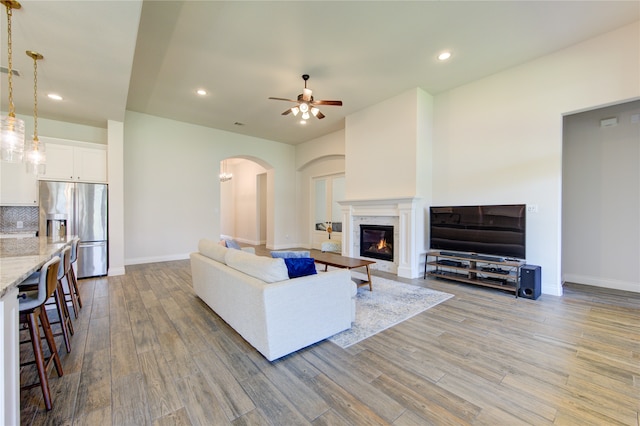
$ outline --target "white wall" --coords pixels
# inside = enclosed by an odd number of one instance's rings
[[[345,130],[343,129],[296,146],[296,170],[301,171],[311,163],[320,159],[334,156],[344,158],[345,154]]]
[[[220,234],[220,208],[219,163],[223,158],[244,157],[262,161],[274,168],[268,171],[270,207],[274,213],[268,227],[267,245],[275,248],[286,247],[285,236],[296,222],[294,198],[294,147],[288,145],[128,111],[125,120],[124,172],[125,192],[125,264],[132,264],[186,258],[189,252],[194,251],[200,238],[218,239]]]
[[[420,89],[412,89],[366,109],[346,117],[345,147],[346,161],[346,197],[351,200],[360,199],[380,199],[413,197],[419,192],[417,188],[417,141],[418,119],[426,119],[418,116],[418,105],[424,91]]]
[[[125,274],[124,251],[125,242],[124,239],[124,179],[123,167],[124,151],[124,123],[110,120],[108,123],[108,143],[107,147],[108,153],[107,167],[108,173],[108,238],[109,262],[108,275],[112,276]]]
[[[527,262],[542,266],[542,292],[561,296],[560,258],[562,115],[569,112],[640,96],[640,57],[639,24],[635,23],[523,65],[438,95],[435,99],[433,186],[433,204],[465,204],[524,203],[538,206],[538,212],[527,216]]]
[[[640,292],[640,203],[640,100],[567,116],[564,121],[563,166],[562,276],[564,281],[632,291]],[[601,127],[600,120],[616,117],[618,124],[608,127]]]
[[[107,144],[107,128],[97,127],[77,124],[38,117],[38,132],[39,136],[43,136],[62,139],[94,143]],[[30,138],[33,134],[34,126],[33,116],[17,114],[15,115],[25,121],[25,136]]]

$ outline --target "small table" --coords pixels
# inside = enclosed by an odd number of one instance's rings
[[[372,285],[369,265],[375,263],[375,261],[348,257],[339,255],[340,254],[325,252],[318,253],[314,253],[313,256],[316,263],[323,264],[325,265],[325,272],[328,266],[331,266],[341,268],[352,269],[362,267],[366,267],[367,276],[368,280],[364,280],[354,279],[354,280],[358,286],[369,285],[369,290],[372,291]]]

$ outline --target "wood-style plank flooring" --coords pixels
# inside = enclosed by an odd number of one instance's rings
[[[299,424],[328,425],[468,425],[640,425],[640,294],[567,284],[564,297],[542,295],[537,301],[514,298],[513,294],[434,279],[400,280],[454,294],[451,299],[345,350],[325,340],[270,364],[194,295],[191,284],[189,260],[126,267],[125,276],[80,280],[83,307],[75,324],[71,353],[67,354],[60,338],[58,345],[65,373],[59,378],[52,368],[51,381],[54,409],[46,412],[39,387],[21,393],[21,424],[26,425],[54,424],[119,425],[295,425]],[[20,377],[27,382],[34,376],[25,369]],[[396,279],[379,271],[373,274]]]

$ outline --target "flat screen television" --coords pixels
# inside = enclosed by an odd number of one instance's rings
[[[430,249],[435,250],[469,253],[519,259],[526,259],[526,205],[521,204],[513,205],[444,206],[438,207],[434,206],[430,207]]]

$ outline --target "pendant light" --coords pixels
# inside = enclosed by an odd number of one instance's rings
[[[222,169],[219,175],[219,178],[221,182],[226,182],[232,179],[233,175],[232,174],[227,172],[227,160],[223,160],[221,165]]]
[[[32,58],[34,62],[34,131],[32,140],[26,144],[25,153],[26,157],[25,159],[27,172],[41,175],[45,173],[46,167],[45,145],[44,142],[39,141],[38,134],[37,109],[38,104],[37,89],[37,61],[43,59],[43,55],[39,53],[30,50],[25,53]]]
[[[8,91],[9,103],[7,116],[0,117],[0,156],[3,161],[16,163],[22,161],[24,150],[24,121],[16,117],[13,102],[13,91],[12,78],[13,74],[12,65],[12,51],[11,24],[12,10],[21,8],[20,3],[14,0],[0,0],[0,1],[6,8],[7,17],[8,45]]]

